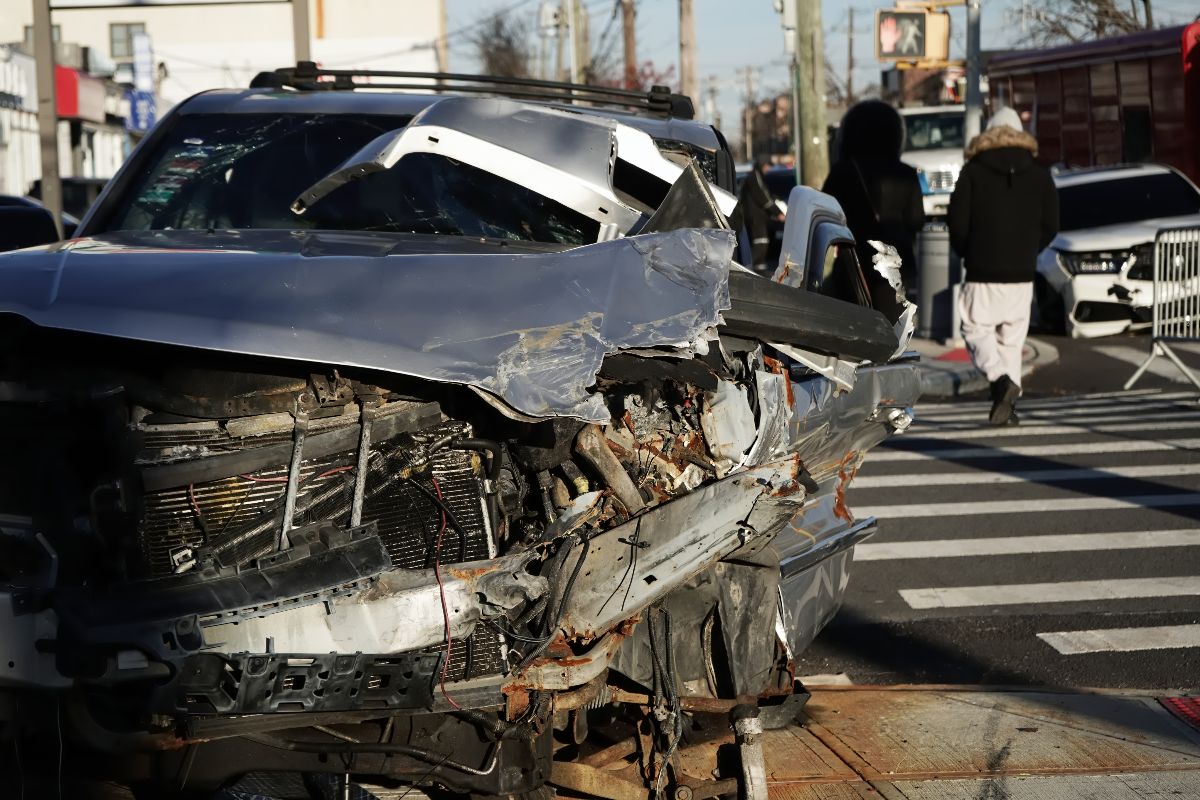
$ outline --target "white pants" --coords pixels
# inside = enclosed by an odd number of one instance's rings
[[[994,283],[966,282],[960,287],[959,308],[962,335],[973,363],[991,382],[1007,375],[1020,387],[1021,381],[1022,353],[1030,322],[1033,282],[1015,283]]]

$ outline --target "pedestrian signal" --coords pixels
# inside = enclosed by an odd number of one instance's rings
[[[884,61],[920,61],[943,60],[949,56],[949,14],[903,10],[881,10],[876,12],[876,54],[878,59]]]

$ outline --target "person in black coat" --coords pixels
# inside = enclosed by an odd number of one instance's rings
[[[881,241],[896,248],[902,260],[901,276],[905,285],[914,285],[916,276],[915,238],[925,223],[921,188],[916,170],[900,160],[905,140],[905,126],[897,110],[883,101],[869,100],[854,105],[843,117],[838,136],[837,158],[821,190],[837,199],[846,215],[848,226],[855,236],[858,258],[871,292],[873,305],[894,321],[900,313],[894,290],[873,267],[874,249],[869,240]]]
[[[739,199],[745,225],[750,239],[752,258],[752,269],[763,274],[767,271],[767,259],[770,243],[770,235],[769,222],[782,219],[774,198],[766,184],[764,174],[770,167],[770,159],[761,156],[755,160],[753,169],[742,184]]]
[[[959,177],[950,201],[948,221],[952,248],[963,258],[966,277],[959,296],[961,331],[974,364],[991,382],[993,404],[988,420],[994,425],[1016,424],[1015,403],[1020,394],[1022,352],[1029,325],[1037,257],[1058,232],[1058,197],[1050,171],[1036,161],[1037,140],[1023,130],[1019,115],[1009,107],[996,111],[985,132],[970,142],[965,154],[968,160]]]

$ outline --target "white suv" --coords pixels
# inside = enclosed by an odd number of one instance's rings
[[[1173,168],[1157,165],[1139,165],[1095,168],[1059,173],[1055,177],[1060,203],[1060,232],[1038,260],[1037,297],[1042,322],[1052,328],[1061,328],[1073,338],[1088,338],[1115,334],[1149,325],[1152,300],[1153,243],[1158,230],[1165,226],[1200,223],[1200,189]]]

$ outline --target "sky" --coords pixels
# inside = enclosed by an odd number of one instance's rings
[[[789,79],[779,14],[775,12],[771,0],[694,0],[698,71],[702,92],[711,75],[720,89],[717,106],[729,133],[736,131],[738,108],[745,81],[738,78],[738,69],[752,66],[760,71],[761,96],[787,91]],[[866,0],[823,0],[823,25],[827,57],[835,70],[844,75],[847,62],[848,8],[855,8],[855,90],[878,83],[882,65],[874,59],[873,24],[875,9],[893,7],[895,3]],[[541,0],[446,0],[451,44],[450,59],[453,70],[473,71],[478,67],[470,41],[471,28],[495,12],[512,8],[512,14],[534,26],[534,19]],[[638,61],[651,60],[661,69],[678,63],[678,0],[636,0]],[[1023,1],[1035,4],[1040,0],[983,0],[982,44],[984,49],[1021,48],[1021,27],[1017,15]],[[592,38],[597,39],[618,4],[617,0],[582,0],[590,15]],[[1171,17],[1181,21],[1196,13],[1195,0],[1153,0],[1156,18]],[[952,56],[960,57],[965,43],[965,8],[951,9]],[[613,21],[618,56],[620,52],[620,12]]]

